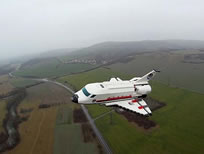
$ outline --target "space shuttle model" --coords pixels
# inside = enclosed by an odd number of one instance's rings
[[[151,91],[152,90],[150,85],[149,84],[149,80],[151,80],[155,75],[155,74],[160,71],[154,70],[153,70],[142,77],[136,77],[130,80],[121,80],[121,79],[117,77],[115,78],[111,78],[110,81],[106,81],[97,83],[92,83],[88,84],[80,90],[74,94],[71,98],[73,102],[81,104],[103,104],[106,106],[118,106],[125,109],[144,115],[151,115],[152,113],[150,109],[147,105],[143,98],[145,98]]]

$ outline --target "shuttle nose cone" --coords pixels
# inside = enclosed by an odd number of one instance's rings
[[[78,103],[78,95],[74,94],[71,98],[72,102],[77,103]]]

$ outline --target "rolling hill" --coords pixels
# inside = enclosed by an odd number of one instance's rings
[[[53,50],[49,52],[45,52],[44,56],[30,60],[24,63],[19,71],[18,70],[15,74],[19,76],[46,77],[51,77],[55,76],[59,77],[63,75],[75,73],[80,72],[98,67],[98,66],[105,65],[110,68],[117,71],[121,71],[125,73],[131,74],[134,76],[138,75],[142,75],[147,72],[154,68],[162,71],[161,75],[156,79],[164,83],[188,89],[199,92],[204,93],[203,86],[199,83],[201,83],[204,76],[204,41],[182,40],[160,40],[158,41],[149,41],[127,42],[105,42],[93,45],[92,46],[80,49],[65,49]],[[56,57],[46,57],[45,55],[50,55],[47,53],[52,53],[51,55]]]
[[[174,50],[186,50],[203,49],[204,47],[204,41],[186,40],[160,40],[156,41],[147,41],[127,42],[105,42],[96,44],[89,47],[83,48],[76,51],[70,53],[69,56],[76,58],[89,59],[95,59],[99,62],[105,61],[110,62],[116,61],[120,59],[124,58],[128,56],[146,52],[153,52],[162,51],[166,52]]]

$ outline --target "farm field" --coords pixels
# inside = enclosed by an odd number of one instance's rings
[[[84,142],[82,131],[82,123],[75,123],[74,124],[72,114],[73,116],[73,110],[70,106],[66,106],[66,108],[62,107],[58,110],[57,120],[56,121],[55,134],[54,153],[55,154],[60,154],[58,153],[65,154],[63,153],[70,154],[74,153],[76,154],[87,153],[92,154],[99,153],[96,144],[97,143],[96,141],[90,142]],[[76,108],[75,104],[74,105]]]
[[[77,90],[81,89],[84,86],[89,83],[94,82],[101,82],[106,80],[106,81],[110,80],[110,78],[115,76],[120,77],[122,78],[120,79],[129,79],[129,76],[123,73],[117,72],[115,72],[109,69],[105,68],[102,67],[102,68],[97,69],[87,72],[74,75],[70,75],[63,77],[57,79],[57,81],[61,82],[62,83],[66,83],[66,82],[72,86]]]
[[[5,117],[7,112],[6,107],[6,102],[4,100],[0,100],[0,132],[4,131],[3,126],[3,121]]]
[[[157,76],[154,79],[169,85],[182,88],[201,93],[204,93],[204,86],[200,83],[203,83],[204,73],[204,63],[184,63],[184,56],[194,54],[199,54],[195,51],[172,51],[170,52],[166,52],[148,53],[144,54],[136,55],[133,60],[128,62],[129,63],[117,63],[109,66],[112,70],[119,71],[137,76],[141,76],[150,71],[153,69],[157,69],[161,70],[161,73]],[[133,68],[134,69],[129,69],[129,68]]]
[[[2,95],[6,94],[11,91],[12,91],[14,87],[12,85],[10,82],[9,76],[7,75],[1,75],[0,78],[0,95]]]
[[[95,104],[93,105],[86,105],[86,107],[88,110],[92,118],[95,118],[106,112],[111,111],[112,108],[111,107],[107,107],[100,105]]]
[[[96,120],[96,124],[99,129],[112,149],[114,153],[156,153],[204,153],[203,142],[204,134],[203,129],[204,131],[204,116],[203,112],[204,108],[203,99],[204,101],[204,95],[200,94],[177,88],[169,87],[159,82],[154,81],[151,83],[153,90],[150,96],[167,104],[166,106],[154,112],[152,117],[149,118],[157,123],[157,127],[153,129],[149,130],[144,130],[137,126],[133,123],[128,122],[128,120],[121,115],[113,112],[113,124],[110,124],[110,116],[107,115],[100,119]],[[114,71],[107,69],[103,68],[80,74],[67,76],[59,79],[59,81],[63,82],[65,81],[69,82],[78,89],[85,85],[86,83],[91,82],[102,81],[110,76],[114,74],[120,77],[120,73],[114,73]],[[97,105],[91,107],[87,106],[91,115],[95,117],[98,113],[106,111],[106,109],[98,109],[101,107]]]
[[[53,136],[55,125],[57,107],[55,107],[47,109],[39,110],[37,104],[32,106],[32,111],[29,115],[29,120],[21,124],[20,125],[19,129],[21,137],[21,141],[20,141],[19,145],[12,150],[7,153],[15,154],[22,153],[37,153],[48,154],[52,153],[53,149],[54,139],[54,134]]]
[[[16,78],[14,78],[10,79],[10,83],[15,87],[17,88],[29,86],[40,82],[29,79],[26,79],[18,77]]]
[[[175,88],[170,88],[158,83],[153,83],[153,90],[152,97],[167,103],[167,106],[155,111],[150,119],[154,121],[158,124],[158,127],[150,131],[144,131],[139,128],[134,126],[135,124],[129,122],[123,117],[122,117],[116,113],[113,114],[113,125],[110,125],[110,118],[106,116],[96,121],[96,124],[100,130],[103,134],[115,153],[135,153],[135,151],[138,153],[200,153],[204,153],[203,143],[203,139],[204,135],[203,131],[204,127],[203,120],[203,114],[204,104],[203,106],[204,95],[199,94]],[[194,113],[194,106],[198,107]],[[123,145],[125,141],[126,145]]]
[[[39,153],[48,154],[53,153],[54,138],[54,134],[56,119],[57,111],[59,107],[59,105],[55,105],[49,108],[43,109],[39,109],[38,106],[39,104],[44,103],[51,104],[55,104],[63,102],[68,103],[69,98],[69,94],[62,88],[58,86],[51,84],[46,84],[43,84],[27,89],[27,96],[19,106],[18,111],[22,117],[28,116],[28,120],[19,125],[19,131],[21,136],[21,140],[19,144],[12,150],[7,153],[34,153]],[[27,110],[31,109],[31,111],[30,112],[22,113],[21,112],[22,109]]]
[[[8,152],[12,154],[27,153],[33,154],[38,153],[46,154],[55,153],[79,153],[86,152],[92,154],[99,153],[98,148],[98,144],[96,140],[89,142],[84,142],[83,137],[82,128],[82,123],[73,123],[73,110],[76,108],[80,108],[80,106],[71,102],[70,99],[71,94],[63,88],[53,84],[49,83],[45,83],[27,89],[27,95],[25,99],[21,103],[18,108],[18,112],[21,117],[28,117],[28,120],[19,125],[19,130],[21,138],[20,144],[12,150]],[[39,109],[39,104],[47,104],[52,106],[48,108],[43,108]]]
[[[41,77],[39,78],[46,77],[57,77],[62,76],[64,75],[78,72],[93,68],[95,66],[87,64],[64,64],[60,62],[60,61],[55,58],[54,58],[47,60],[43,60],[37,63],[31,64],[33,65],[24,66],[18,71],[13,74],[16,76],[22,76],[37,77]]]

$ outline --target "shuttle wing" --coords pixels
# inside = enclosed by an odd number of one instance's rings
[[[127,100],[116,102],[107,103],[104,105],[109,106],[116,105],[118,106],[132,111],[143,115],[148,115],[152,113],[150,109],[147,105],[145,101],[143,99],[137,100],[139,99],[134,99],[130,100]]]

